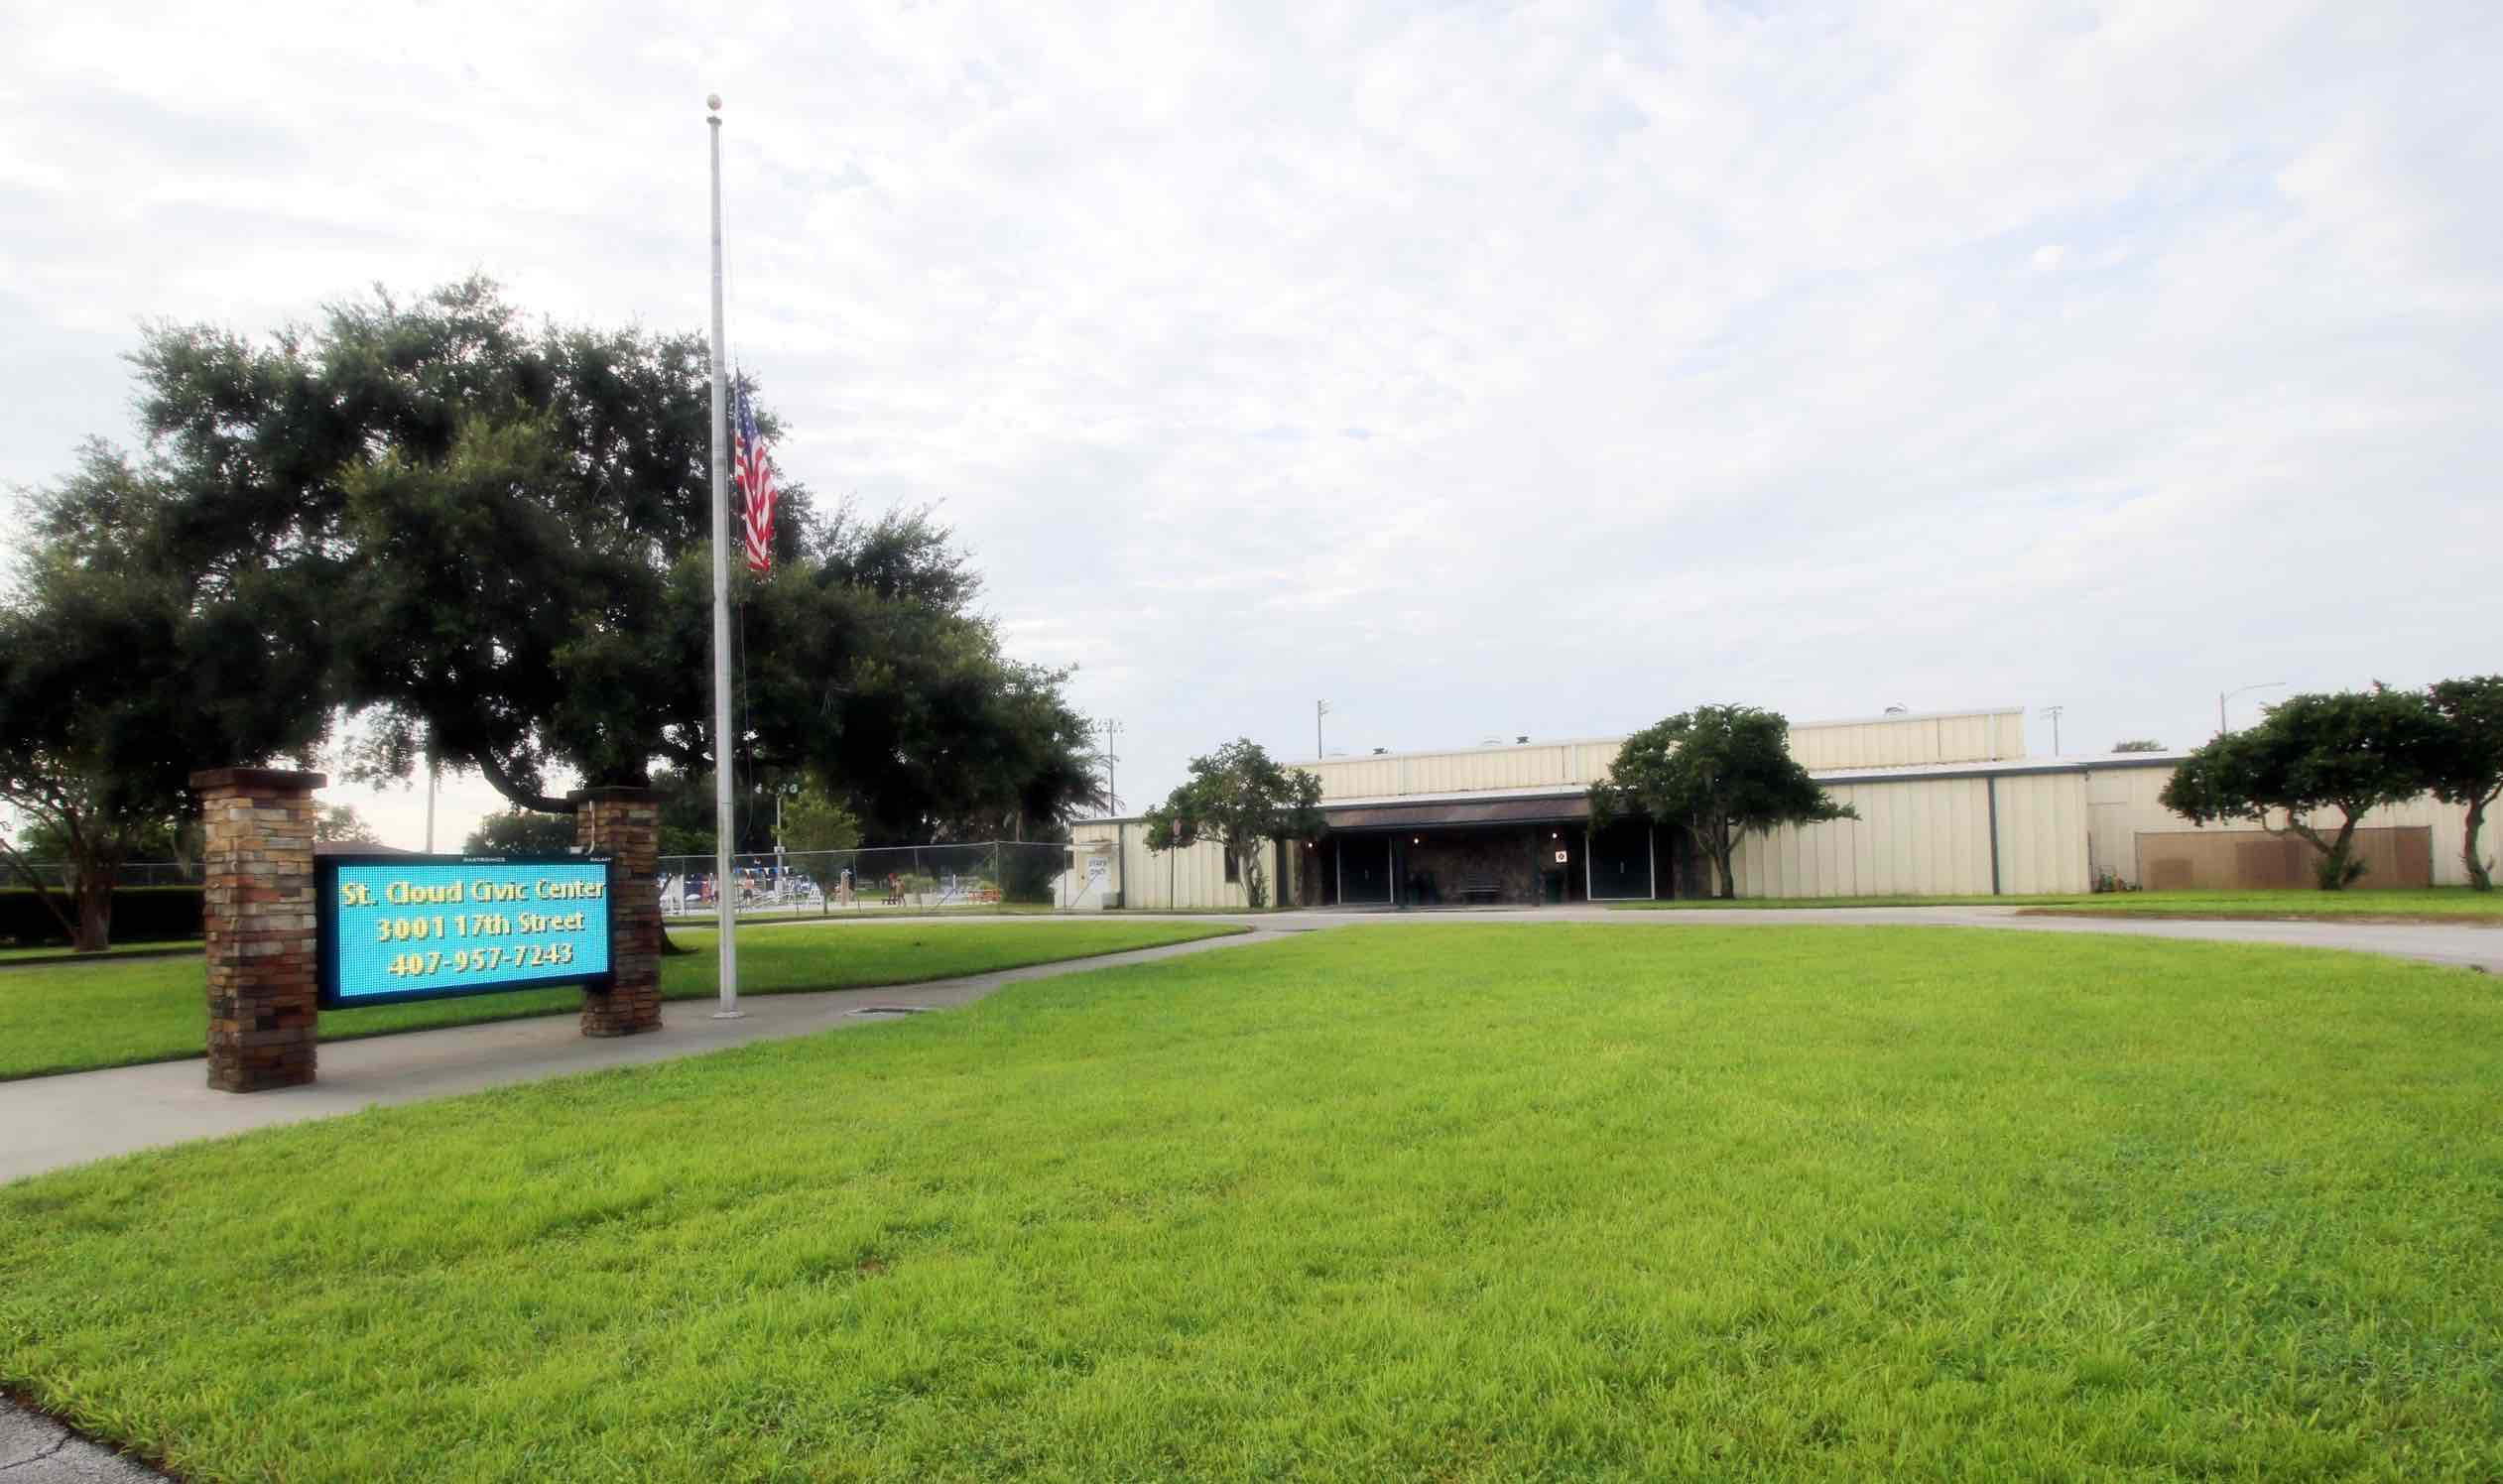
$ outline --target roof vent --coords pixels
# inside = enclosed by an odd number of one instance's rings
[[[1527,744],[1530,740],[1528,735],[1524,734],[1516,736],[1516,744]]]
[[[1375,747],[1371,749],[1371,754],[1377,756],[1387,755],[1389,750],[1385,747]]]

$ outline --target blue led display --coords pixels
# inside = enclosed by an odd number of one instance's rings
[[[322,1006],[332,1008],[492,992],[545,984],[603,980],[610,974],[610,863],[603,857],[568,857],[529,860],[413,856],[326,858],[319,861],[318,926]]]

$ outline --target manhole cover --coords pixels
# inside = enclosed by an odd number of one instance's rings
[[[858,1017],[886,1017],[911,1015],[926,1013],[927,1007],[892,1005],[863,1006],[848,1013]]]

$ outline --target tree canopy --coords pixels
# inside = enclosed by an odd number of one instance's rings
[[[2429,789],[2441,801],[2466,806],[2463,867],[2474,890],[2493,891],[2491,866],[2483,856],[2480,839],[2486,811],[2503,791],[2503,676],[2481,676],[2441,680],[2429,687],[2428,696],[2440,724],[2425,761]]]
[[[2428,762],[2441,741],[2438,716],[2425,694],[2377,685],[2366,691],[2297,694],[2267,709],[2259,725],[2218,736],[2187,757],[2163,790],[2162,804],[2194,823],[2247,821],[2272,833],[2296,835],[2317,852],[2316,875],[2321,890],[2342,890],[2364,871],[2352,853],[2352,836],[2363,814],[2373,807],[2402,803],[2426,792],[2434,780]],[[2334,827],[2315,818],[2328,808],[2339,811]]]
[[[859,822],[846,807],[812,785],[788,798],[783,807],[781,844],[789,851],[799,853],[853,850],[861,843]]]
[[[462,851],[470,854],[516,856],[564,854],[574,846],[578,837],[572,815],[518,809],[512,809],[483,817],[463,841]]]
[[[1859,817],[1849,806],[1835,804],[1787,750],[1787,720],[1777,712],[1742,705],[1707,705],[1674,715],[1627,738],[1606,779],[1591,788],[1593,823],[1601,827],[1619,818],[1638,817],[1684,829],[1717,873],[1717,895],[1727,900],[1736,896],[1732,857],[1744,834],[1791,824]]]
[[[1234,862],[1251,908],[1268,907],[1268,886],[1259,846],[1273,840],[1316,838],[1321,829],[1320,781],[1309,772],[1285,769],[1249,738],[1239,738],[1207,755],[1190,759],[1188,780],[1145,815],[1147,846],[1157,852],[1189,847],[1205,838],[1219,843]]]
[[[165,517],[179,496],[158,473],[91,442],[74,474],[52,488],[30,492],[14,580],[0,606],[0,801],[20,810],[72,867],[74,908],[38,883],[40,894],[82,952],[109,944],[112,886],[121,863],[144,851],[164,851],[187,806],[188,774],[202,767],[306,752],[325,735],[329,715],[323,683],[323,645],[312,594],[249,562],[214,574],[188,573],[164,560]],[[16,845],[0,840],[21,876],[34,879]]]
[[[529,323],[489,281],[473,278],[405,303],[379,291],[262,338],[202,324],[153,326],[134,355],[147,447],[137,459],[91,444],[76,474],[37,496],[33,553],[1,619],[10,641],[0,662],[0,798],[78,838],[82,871],[108,879],[133,838],[179,813],[189,770],[310,750],[343,714],[358,718],[354,777],[408,778],[429,750],[448,769],[475,771],[516,806],[562,814],[557,774],[599,787],[708,771],[722,752],[745,785],[811,779],[884,844],[1045,829],[1096,802],[1084,723],[1063,696],[1066,673],[1004,655],[967,556],[926,508],[865,516],[816,506],[804,482],[784,476],[770,581],[736,566],[741,735],[710,735],[709,365],[700,335]]]
[[[352,805],[334,804],[319,804],[315,809],[313,835],[315,841],[339,844],[375,845],[381,843],[379,834]]]

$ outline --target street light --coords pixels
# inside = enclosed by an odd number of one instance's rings
[[[1103,756],[1106,772],[1106,798],[1110,815],[1118,815],[1120,810],[1115,780],[1115,766],[1117,762],[1114,739],[1125,729],[1122,722],[1116,719],[1104,719],[1097,724],[1104,737]]]
[[[2289,683],[2282,681],[2260,682],[2239,687],[2219,694],[2219,728],[2218,735],[2224,735],[2229,729],[2226,703],[2229,698],[2252,690],[2281,687]]]

